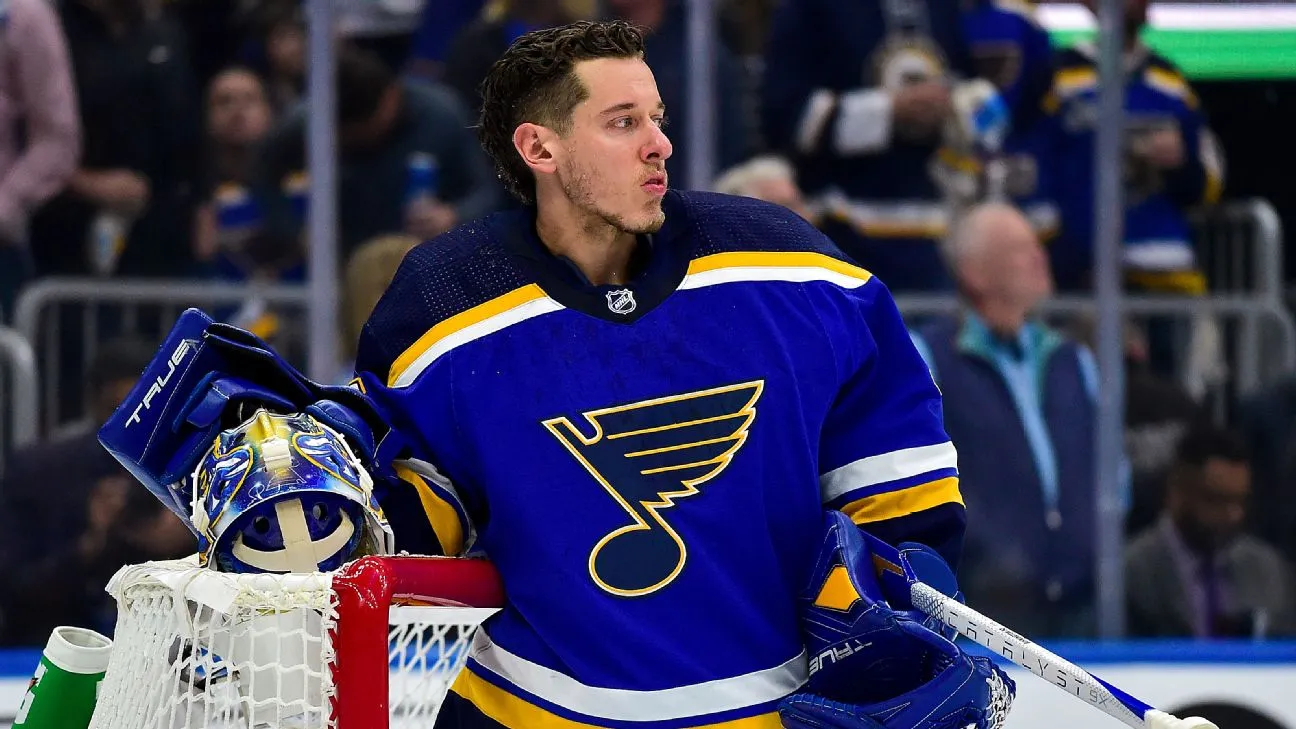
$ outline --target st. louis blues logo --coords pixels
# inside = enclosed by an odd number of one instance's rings
[[[587,435],[565,416],[543,421],[547,428],[630,517],[631,523],[614,529],[598,540],[589,555],[588,568],[592,578],[605,592],[628,597],[647,595],[669,585],[683,570],[688,554],[685,542],[662,514],[678,500],[699,494],[698,486],[720,475],[746,441],[756,415],[755,405],[763,391],[764,381],[755,381],[590,411],[582,414],[593,434]]]
[[[627,289],[613,290],[606,293],[608,308],[614,313],[622,315],[627,315],[633,312],[636,308],[637,304],[632,290]]]

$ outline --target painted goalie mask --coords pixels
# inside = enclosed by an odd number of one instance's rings
[[[330,571],[355,558],[369,554],[392,554],[395,538],[373,494],[373,481],[340,435],[307,414],[278,415],[259,409],[251,419],[234,429],[222,431],[193,474],[193,526],[197,529],[200,564],[229,572],[303,572]]]

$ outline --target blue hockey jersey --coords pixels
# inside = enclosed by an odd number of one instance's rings
[[[1223,160],[1216,141],[1207,126],[1197,98],[1184,76],[1167,60],[1141,46],[1126,56],[1126,150],[1152,130],[1173,129],[1183,137],[1184,165],[1168,172],[1151,169],[1127,154],[1124,172],[1126,206],[1123,256],[1127,282],[1142,289],[1188,293],[1203,293],[1206,284],[1198,270],[1185,211],[1194,206],[1217,202],[1223,185]],[[1060,284],[1080,285],[1092,266],[1094,223],[1094,153],[1098,79],[1095,47],[1083,44],[1059,53],[1053,87],[1045,106],[1053,121],[1053,136],[1041,151],[1042,163],[1049,166],[1062,221],[1062,234],[1049,248]]]
[[[886,541],[925,541],[955,562],[965,524],[954,449],[942,427],[940,397],[883,283],[853,264],[815,229],[783,208],[747,198],[671,191],[664,200],[666,226],[637,243],[638,274],[626,286],[591,286],[573,266],[544,249],[528,211],[506,212],[459,228],[410,252],[363,332],[357,365],[360,381],[410,446],[398,469],[413,487],[383,495],[400,550],[482,551],[501,571],[508,604],[475,635],[467,666],[453,685],[438,727],[779,727],[775,704],[804,683],[807,667],[795,601],[820,540],[823,508],[839,508]]]

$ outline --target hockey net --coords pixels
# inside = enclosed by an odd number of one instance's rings
[[[431,727],[451,681],[464,664],[473,632],[504,600],[495,569],[482,560],[426,557],[364,557],[333,573],[279,575],[219,573],[186,560],[123,567],[108,585],[119,607],[111,657],[90,729],[261,729],[363,729]]]

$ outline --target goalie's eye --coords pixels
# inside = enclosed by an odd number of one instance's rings
[[[323,521],[327,513],[327,508],[325,504],[321,502],[316,502],[312,507],[312,516],[317,521]]]
[[[258,516],[253,520],[252,525],[253,530],[259,534],[265,535],[269,533],[270,529],[270,522],[268,518],[264,516]]]

